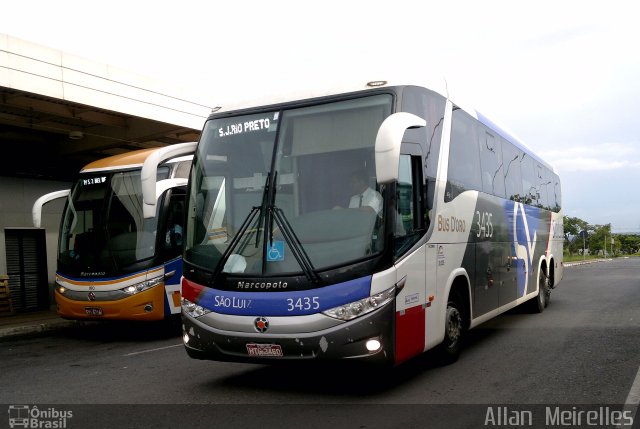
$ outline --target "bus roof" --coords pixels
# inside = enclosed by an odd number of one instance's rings
[[[286,91],[280,92],[275,95],[247,100],[238,101],[232,104],[221,106],[213,110],[212,114],[224,113],[232,111],[249,109],[257,107],[275,105],[291,102],[378,89],[388,87],[411,86],[419,86],[435,92],[448,99],[453,103],[501,136],[509,141],[536,160],[557,174],[554,168],[538,156],[520,139],[503,127],[497,124],[471,106],[460,100],[458,96],[452,98],[445,78],[430,78],[422,76],[418,79],[408,78],[393,80],[380,80],[353,82],[340,85],[321,87],[310,90]]]
[[[84,173],[97,171],[120,170],[129,168],[142,167],[144,162],[150,154],[159,148],[152,148],[150,149],[145,149],[137,150],[117,155],[107,157],[90,163],[81,169],[81,173]]]
[[[408,79],[386,80],[366,80],[346,82],[338,84],[329,84],[325,86],[318,86],[311,89],[303,89],[284,91],[280,91],[272,95],[250,99],[242,100],[236,100],[232,104],[220,106],[212,111],[212,114],[248,109],[257,107],[275,105],[297,101],[358,92],[383,88],[388,87],[411,86],[420,86],[432,90],[447,98],[446,83],[443,79],[436,79],[422,78],[418,81]]]

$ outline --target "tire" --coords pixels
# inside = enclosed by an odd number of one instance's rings
[[[550,297],[549,277],[543,269],[540,269],[538,278],[539,292],[537,296],[533,300],[529,301],[530,305],[530,310],[535,313],[542,313],[549,303]]]
[[[457,361],[461,352],[465,335],[464,310],[461,299],[454,295],[449,297],[445,317],[445,334],[443,342],[438,347],[438,354],[440,359],[446,364]]]
[[[552,279],[545,271],[543,271],[543,275],[544,279],[543,278],[542,284],[544,289],[545,297],[545,308],[549,306],[551,295],[551,289],[552,289],[551,285],[553,284]]]

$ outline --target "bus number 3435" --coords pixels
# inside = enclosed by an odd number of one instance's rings
[[[477,238],[492,238],[494,230],[492,222],[492,213],[487,212],[483,212],[477,211],[476,214],[477,218],[476,222],[478,229],[477,235],[476,233]]]
[[[290,298],[287,299],[287,311],[291,312],[297,310],[316,310],[320,308],[319,298],[317,295],[312,297],[301,297],[296,299]]]

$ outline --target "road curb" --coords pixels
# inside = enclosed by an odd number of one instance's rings
[[[13,338],[32,335],[49,332],[56,330],[77,326],[75,321],[61,319],[59,320],[53,320],[42,323],[32,324],[2,328],[0,328],[0,339]]]
[[[614,260],[609,258],[610,259],[602,259],[588,260],[576,262],[566,263],[563,264],[564,267],[571,267],[575,266],[586,265],[601,262],[608,262]]]

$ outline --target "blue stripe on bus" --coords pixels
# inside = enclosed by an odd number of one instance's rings
[[[165,263],[165,275],[175,270],[175,274],[173,275],[165,281],[165,286],[169,285],[180,284],[182,275],[182,267],[183,269],[182,257],[178,257],[177,259],[172,260]],[[172,314],[167,294],[165,292],[164,297],[164,310],[165,318]]]
[[[172,260],[165,263],[165,275],[175,270],[175,274],[168,279],[169,281],[165,284],[180,284],[183,271],[183,261],[181,256],[176,259]]]
[[[206,288],[198,301],[199,305],[217,313],[233,315],[270,316],[294,316],[315,314],[335,307],[365,298],[370,295],[371,275],[349,281],[320,288],[302,291],[280,292],[246,292],[224,291]]]
[[[512,254],[517,256],[518,252],[515,246],[520,246],[524,249],[526,260],[521,258],[516,257],[514,263],[517,275],[518,297],[523,297],[527,292],[527,275],[532,269],[534,261],[534,254],[540,220],[541,209],[534,207],[512,201],[505,201],[504,208],[508,227],[508,231],[512,245]],[[515,225],[515,237],[514,234],[514,223]]]

